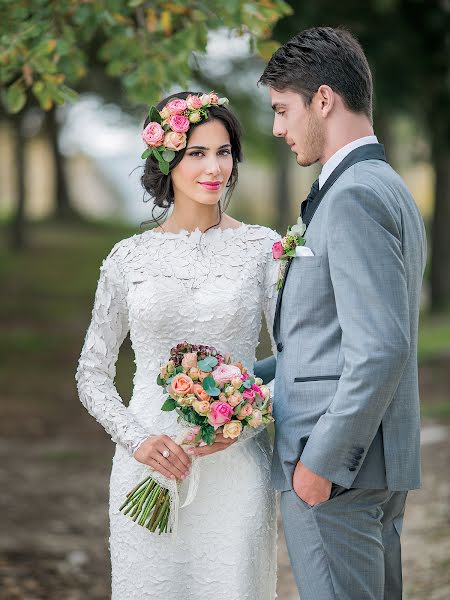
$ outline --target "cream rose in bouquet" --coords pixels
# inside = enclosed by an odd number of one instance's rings
[[[247,431],[257,429],[273,422],[271,393],[269,387],[263,385],[262,380],[252,376],[240,362],[231,362],[231,357],[217,352],[215,348],[203,345],[195,345],[185,342],[171,349],[169,361],[161,366],[157,381],[167,395],[161,409],[167,412],[176,411],[179,422],[187,427],[182,440],[178,440],[185,447],[214,444],[217,433],[221,433],[225,438],[237,439]],[[141,525],[154,532],[163,533],[169,532],[171,523],[169,490],[150,476],[133,489],[128,495],[121,509]]]

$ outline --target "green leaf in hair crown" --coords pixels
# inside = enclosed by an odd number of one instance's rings
[[[156,160],[161,171],[164,175],[168,175],[170,168],[170,163],[174,160],[177,151],[183,150],[187,143],[187,133],[192,125],[196,124],[203,120],[208,118],[208,109],[214,106],[224,106],[230,101],[225,97],[219,97],[214,91],[208,94],[190,95],[185,99],[173,98],[159,111],[156,106],[151,106],[148,115],[150,120],[142,132],[142,137],[147,146],[141,156],[142,160],[152,156]]]

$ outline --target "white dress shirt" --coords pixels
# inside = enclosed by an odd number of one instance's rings
[[[330,175],[334,170],[350,152],[359,147],[365,145],[378,143],[378,138],[374,135],[370,135],[355,140],[341,148],[326,161],[319,176],[319,188],[320,190]]]

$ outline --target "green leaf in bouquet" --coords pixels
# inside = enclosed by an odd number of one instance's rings
[[[183,372],[183,365],[182,367],[181,365],[176,367],[174,373],[175,375]]]
[[[141,159],[145,159],[152,153],[152,149],[150,148],[146,148],[148,149],[145,149],[141,156]]]
[[[216,387],[215,379],[211,376],[207,376],[203,381],[202,385],[204,390],[211,396],[218,396],[220,393],[220,389]]]
[[[205,422],[205,417],[203,417],[197,413],[190,407],[186,406],[187,407],[178,407],[177,410],[178,413],[184,421],[196,425],[203,425]]]
[[[158,374],[157,379],[157,385],[165,387],[165,381],[162,377],[161,374]]]
[[[251,389],[252,383],[250,378],[247,378],[243,383],[243,387],[246,389]]]
[[[241,409],[247,401],[245,400],[244,400],[238,404],[234,409],[233,411],[233,415],[237,415]]]
[[[197,366],[201,371],[206,372],[210,372],[216,367],[218,363],[218,359],[212,356],[209,356],[204,359],[198,362]]]
[[[168,397],[163,404],[161,408],[162,411],[169,412],[174,410],[178,406],[176,401],[172,398]]]
[[[200,431],[202,440],[209,445],[213,444],[215,440],[216,435],[215,432],[214,427],[208,424],[203,424],[201,427]]]

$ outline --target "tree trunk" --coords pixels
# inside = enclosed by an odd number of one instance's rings
[[[58,134],[59,128],[56,116],[56,109],[52,108],[46,115],[46,128],[48,133],[52,151],[55,169],[55,194],[56,198],[55,211],[55,217],[59,220],[63,220],[72,219],[76,214],[70,204],[70,199],[68,189],[67,180],[64,167],[64,158],[61,154],[58,143]]]
[[[26,138],[24,134],[21,114],[10,117],[10,122],[13,127],[13,140],[16,183],[15,187],[16,191],[16,208],[11,222],[10,241],[12,249],[16,251],[22,250],[26,244],[26,232],[25,209],[26,198],[25,181],[25,175],[26,171],[25,164],[25,150]]]
[[[431,311],[436,312],[450,308],[450,176],[450,146],[440,131],[432,131],[432,153],[435,170],[435,201],[432,225],[431,256]]]
[[[290,222],[290,201],[289,178],[289,150],[284,140],[279,140],[276,146],[276,175],[275,179],[276,185],[275,194],[276,208],[275,223],[276,229],[284,234]]]

